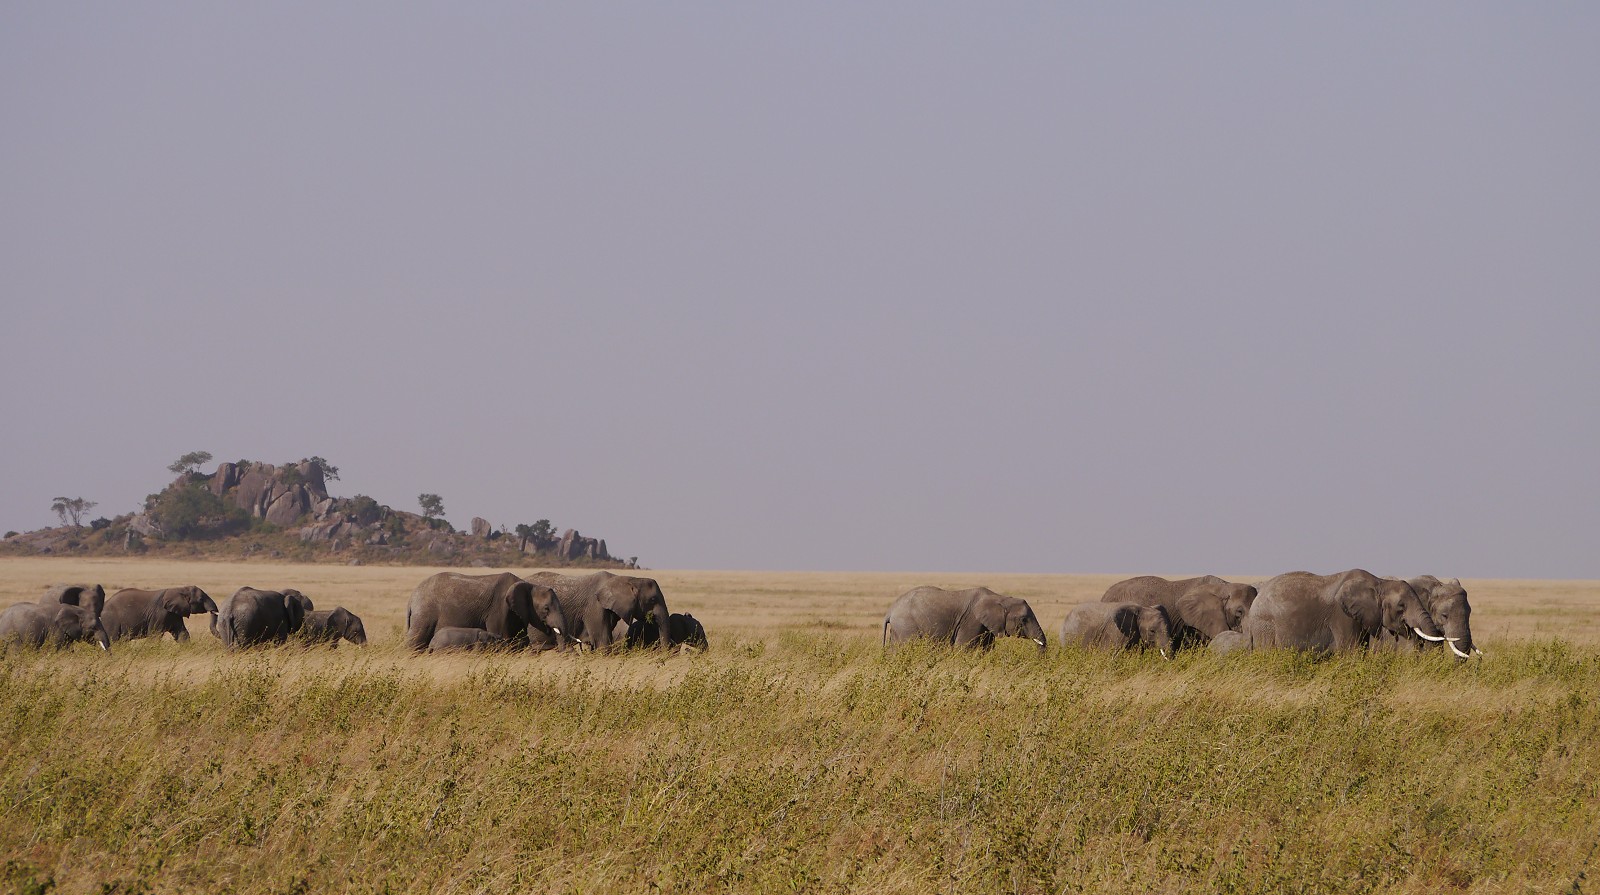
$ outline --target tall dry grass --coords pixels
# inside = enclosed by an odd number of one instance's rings
[[[1591,583],[1470,582],[1477,638],[1489,660],[1461,665],[1440,656],[1348,656],[1320,662],[1286,652],[1219,658],[1094,654],[1008,642],[986,655],[915,645],[885,653],[877,641],[884,607],[912,584],[980,582],[1027,597],[1050,627],[1071,603],[1095,598],[1116,576],[942,576],[657,572],[674,610],[695,612],[714,643],[708,654],[413,656],[397,648],[406,595],[430,570],[251,564],[71,563],[0,561],[0,606],[65,578],[144,586],[197,582],[217,597],[243,584],[299,587],[325,608],[342,604],[366,617],[372,646],[227,653],[196,623],[194,641],[122,643],[107,657],[83,645],[57,654],[10,649],[0,659],[0,884],[15,890],[74,892],[633,892],[654,890],[927,892],[1196,891],[1563,891],[1571,888],[1600,829],[1599,587]]]

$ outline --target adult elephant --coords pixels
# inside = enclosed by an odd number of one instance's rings
[[[709,644],[703,625],[690,613],[672,613],[668,621],[668,638],[671,645],[691,650],[702,651],[708,649]],[[629,648],[655,646],[660,639],[660,628],[653,617],[647,620],[627,627],[624,644]]]
[[[1123,650],[1136,648],[1157,649],[1163,658],[1170,658],[1173,652],[1169,618],[1163,606],[1145,606],[1134,602],[1114,603],[1080,603],[1070,608],[1059,632],[1063,645],[1073,643],[1086,647]]]
[[[894,601],[884,619],[884,644],[922,638],[940,640],[964,647],[977,646],[989,649],[997,636],[1025,637],[1035,642],[1042,652],[1046,645],[1045,633],[1029,605],[1023,599],[998,593],[984,587],[961,590],[947,590],[931,586],[921,586],[908,591]]]
[[[113,639],[122,640],[170,634],[179,642],[188,641],[189,635],[184,619],[193,614],[218,611],[217,605],[207,593],[197,586],[189,585],[158,590],[127,588],[119,590],[106,599],[100,616],[106,630]]]
[[[1100,599],[1106,603],[1131,602],[1146,606],[1162,606],[1168,614],[1175,649],[1205,642],[1226,630],[1239,630],[1241,621],[1258,595],[1254,586],[1230,582],[1215,576],[1208,575],[1194,578],[1170,580],[1155,576],[1139,576],[1114,583]]]
[[[442,627],[435,632],[428,645],[428,652],[446,651],[479,650],[499,646],[510,642],[505,638],[480,628],[450,627]]]
[[[427,649],[440,628],[478,628],[505,639],[515,648],[527,647],[535,639],[553,646],[562,646],[571,635],[563,608],[554,591],[546,585],[521,579],[510,573],[490,575],[469,575],[452,572],[442,572],[429,577],[415,588],[408,604],[406,644],[418,653]]]
[[[1363,570],[1355,569],[1334,575],[1318,575],[1301,570],[1277,576],[1260,585],[1259,593],[1242,623],[1250,648],[1280,647],[1325,652],[1365,648],[1383,630],[1403,639],[1411,635],[1438,637],[1440,631],[1409,582],[1380,578]]]
[[[61,648],[75,641],[94,642],[103,650],[109,651],[110,639],[104,626],[92,608],[72,605],[42,605],[35,603],[19,603],[0,613],[0,642],[15,641],[32,647],[41,647],[49,643]]]
[[[304,622],[300,630],[301,637],[309,643],[326,643],[336,648],[338,642],[342,639],[357,645],[365,645],[368,641],[360,618],[343,607],[338,607],[333,610],[317,610],[306,613]]]
[[[271,642],[281,644],[302,628],[307,614],[315,609],[313,601],[297,590],[269,591],[247,586],[239,589],[218,608],[212,622],[212,630],[228,650]]]
[[[50,587],[37,603],[41,605],[71,605],[91,608],[96,616],[100,615],[104,608],[106,596],[103,586],[98,584],[58,584]]]
[[[635,576],[622,576],[603,571],[586,576],[574,577],[545,571],[528,576],[526,580],[550,588],[556,595],[570,629],[567,633],[572,640],[596,649],[607,649],[614,643],[619,622],[630,626],[644,622],[652,614],[657,621],[671,617],[663,594],[655,579]],[[548,638],[540,639],[531,629],[529,634],[536,647],[549,648]],[[659,639],[655,646],[662,649],[672,644]]]
[[[1443,580],[1431,575],[1422,575],[1407,580],[1440,630],[1441,640],[1423,637],[1424,642],[1445,643],[1454,655],[1463,659],[1482,654],[1474,645],[1470,625],[1471,608],[1466,590],[1458,579]]]

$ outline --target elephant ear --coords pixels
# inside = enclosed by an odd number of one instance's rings
[[[161,591],[157,598],[157,603],[162,610],[175,615],[186,617],[190,614],[188,595],[185,588],[169,588]]]
[[[1337,600],[1340,608],[1345,614],[1355,619],[1363,630],[1372,631],[1381,627],[1383,620],[1378,591],[1372,583],[1358,580],[1351,580],[1346,582],[1339,588]]]
[[[281,595],[288,621],[288,633],[299,630],[303,625],[307,610],[306,604],[310,602],[295,590],[283,591]]]
[[[1131,605],[1118,606],[1113,617],[1113,623],[1118,631],[1129,641],[1137,640],[1139,636],[1140,609]]]
[[[1228,629],[1227,621],[1222,608],[1222,597],[1212,588],[1195,588],[1182,595],[1176,605],[1184,624],[1199,631],[1208,638]]]

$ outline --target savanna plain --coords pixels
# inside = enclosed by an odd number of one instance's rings
[[[12,647],[0,653],[0,881],[5,891],[81,893],[436,893],[713,891],[746,892],[1579,892],[1597,886],[1600,823],[1600,582],[1467,580],[1481,660],[1459,663],[1445,654],[1312,657],[1290,653],[1099,654],[1061,648],[1054,635],[1069,604],[1094,600],[1119,576],[960,575],[655,571],[672,609],[701,619],[712,642],[706,653],[412,655],[400,646],[408,593],[432,568],[10,558],[0,562],[0,606],[37,598],[50,583],[86,580],[114,588],[198,584],[218,600],[242,585],[303,590],[322,609],[343,605],[365,619],[368,647],[255,649],[228,655],[195,616],[190,643],[150,640],[40,652]],[[894,597],[915,584],[982,585],[1028,599],[1052,638],[1046,653],[1015,639],[984,653],[915,644],[886,652],[880,644],[882,615]]]

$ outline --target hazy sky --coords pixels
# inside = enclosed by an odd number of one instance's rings
[[[106,515],[134,510],[184,451],[277,462],[321,454],[343,470],[335,489],[415,511],[419,491],[442,494],[452,523],[552,521],[599,537],[651,567],[1271,574],[1297,568],[1470,576],[1600,577],[1600,8],[1592,4],[290,3],[7,3],[0,10],[0,529],[53,525],[52,496],[86,496]]]

